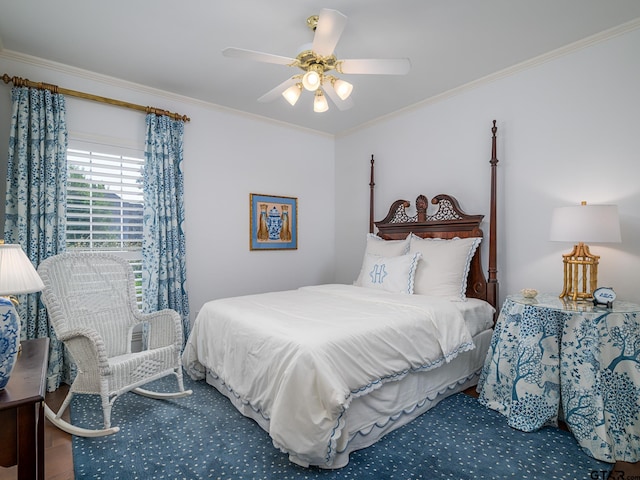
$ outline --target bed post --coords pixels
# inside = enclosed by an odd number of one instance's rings
[[[374,156],[372,153],[370,162],[371,166],[370,167],[370,204],[369,227],[369,233],[374,233],[374,185],[375,187],[374,178]]]
[[[496,173],[498,161],[496,153],[496,135],[497,129],[496,124],[496,120],[493,120],[492,135],[492,150],[490,163],[491,167],[491,193],[490,208],[489,257],[488,274],[489,276],[487,288],[487,301],[497,309],[498,295],[497,266],[497,216]]]

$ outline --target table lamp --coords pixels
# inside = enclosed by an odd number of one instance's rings
[[[597,271],[600,256],[590,254],[589,247],[584,243],[605,243],[621,241],[620,226],[618,211],[616,205],[589,205],[584,201],[579,205],[555,208],[551,220],[550,241],[575,242],[573,250],[568,254],[563,254],[564,272],[564,285],[560,298],[570,297],[573,301],[593,299],[593,291],[597,288]]]
[[[19,244],[0,244],[0,374],[0,390],[5,388],[8,382],[19,351],[20,337],[20,319],[15,308],[17,301],[14,295],[36,292],[42,290],[45,286],[31,263]]]

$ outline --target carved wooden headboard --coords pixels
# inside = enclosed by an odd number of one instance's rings
[[[370,205],[370,232],[374,233],[374,224],[377,229],[377,235],[387,240],[404,239],[410,232],[423,238],[440,238],[444,239],[474,237],[485,237],[480,227],[484,215],[469,215],[462,211],[457,200],[452,196],[441,194],[434,197],[430,202],[438,207],[432,215],[427,212],[428,200],[424,195],[419,195],[416,200],[416,214],[411,216],[406,212],[411,203],[403,199],[393,202],[385,218],[378,222],[373,221],[374,160],[372,155],[371,162]],[[497,309],[498,293],[497,268],[496,209],[496,169],[498,161],[496,155],[496,139],[497,127],[494,119],[492,129],[491,184],[488,275],[487,281],[482,269],[481,248],[477,249],[471,263],[467,283],[466,296],[485,300]]]

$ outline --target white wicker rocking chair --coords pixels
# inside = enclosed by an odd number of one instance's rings
[[[124,259],[111,254],[93,253],[63,253],[44,260],[37,269],[45,285],[41,296],[58,339],[66,345],[77,365],[77,375],[57,414],[45,405],[45,414],[57,427],[73,435],[92,437],[108,435],[119,431],[119,427],[111,427],[111,412],[113,404],[119,396],[129,391],[154,398],[176,398],[190,395],[192,390],[184,390],[180,352],[183,339],[181,320],[177,312],[168,309],[149,314],[142,314],[136,306],[133,267]],[[62,415],[75,393],[100,394],[105,428],[93,430],[77,427],[62,419]],[[176,375],[178,391],[171,393],[152,392],[138,387],[170,374]],[[132,352],[132,334],[135,327],[145,321],[148,325],[148,348],[138,352]]]

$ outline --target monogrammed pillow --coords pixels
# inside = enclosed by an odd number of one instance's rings
[[[412,254],[409,254],[391,257],[385,257],[377,255],[366,254],[363,263],[362,271],[361,286],[368,288],[379,289],[391,292],[398,293],[413,294],[415,272],[421,256],[420,252]]]
[[[363,260],[363,266],[367,255],[374,255],[388,257],[392,257],[407,254],[409,251],[411,235],[407,235],[406,239],[400,240],[385,240],[370,232],[367,236],[367,240],[365,254]],[[362,286],[362,279],[363,271],[362,268],[354,285]]]

